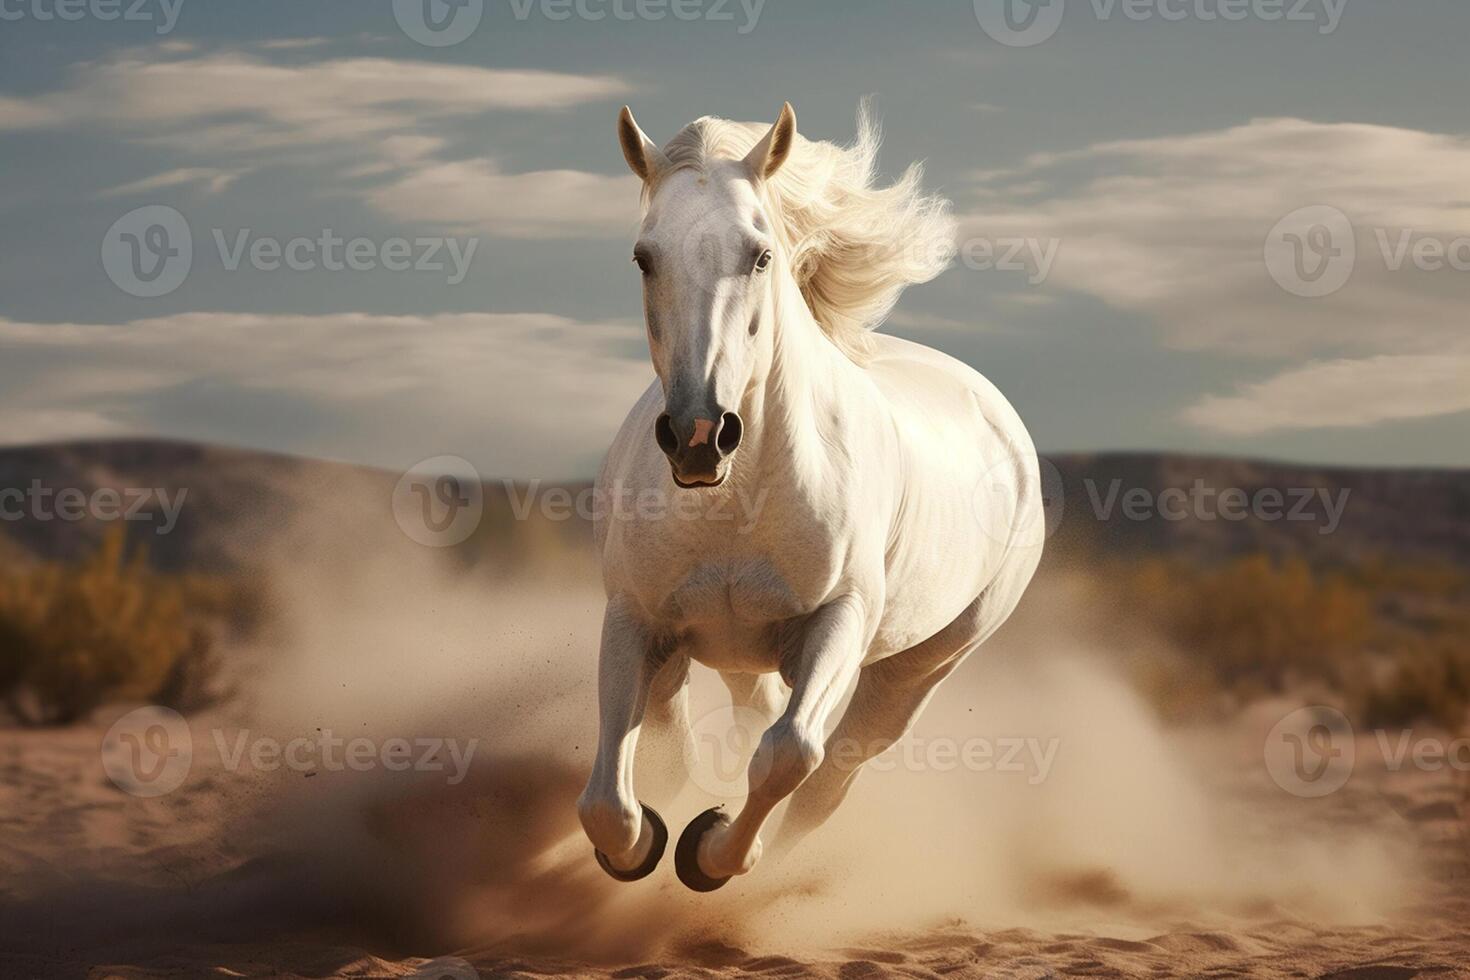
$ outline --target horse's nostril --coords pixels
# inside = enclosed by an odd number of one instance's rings
[[[660,415],[656,421],[654,431],[656,441],[661,450],[667,455],[673,456],[678,451],[678,439],[673,427],[670,415],[666,413]]]
[[[721,456],[727,456],[734,452],[740,444],[743,433],[743,424],[739,416],[731,411],[722,415],[720,428],[716,438],[716,447]]]

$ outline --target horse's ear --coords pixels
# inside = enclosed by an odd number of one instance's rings
[[[745,159],[745,163],[754,179],[766,179],[775,174],[787,159],[793,146],[796,133],[796,117],[790,102],[785,102],[777,121],[763,138],[750,152]]]
[[[663,153],[644,133],[638,125],[629,107],[625,105],[620,112],[618,122],[618,137],[623,154],[632,172],[647,183],[666,163]]]

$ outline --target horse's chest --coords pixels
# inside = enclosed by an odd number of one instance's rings
[[[758,558],[721,558],[698,563],[670,585],[659,605],[660,616],[672,622],[688,625],[723,622],[758,626],[782,621],[811,612],[816,607],[817,596],[808,594],[771,560]]]
[[[683,649],[698,662],[719,670],[757,672],[777,669],[783,652],[783,637],[790,633],[782,627],[814,612],[826,596],[819,578],[810,578],[808,569],[788,567],[771,558],[750,556],[719,556],[697,561],[676,573],[649,578],[657,586],[644,596],[646,604],[680,638]]]

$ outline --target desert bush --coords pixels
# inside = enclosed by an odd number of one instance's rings
[[[1463,647],[1440,638],[1412,643],[1398,653],[1386,677],[1365,685],[1353,698],[1363,725],[1375,728],[1403,727],[1427,721],[1450,730],[1458,730],[1464,722],[1467,706],[1470,702],[1470,658]]]
[[[1373,597],[1340,574],[1316,572],[1300,559],[1274,560],[1264,555],[1252,555],[1204,569],[1165,559],[1147,559],[1112,571],[1101,579],[1112,600],[1157,627],[1195,662],[1208,668],[1220,686],[1250,693],[1279,692],[1290,677],[1336,682],[1343,660],[1366,648],[1372,639]]]
[[[1253,554],[1206,568],[1163,557],[1111,563],[1094,580],[1103,600],[1165,637],[1181,655],[1180,663],[1203,675],[1214,688],[1242,701],[1302,684],[1339,690],[1366,725],[1404,725],[1426,720],[1454,728],[1463,722],[1470,699],[1470,615],[1461,599],[1470,593],[1470,577],[1451,567],[1411,565],[1374,557],[1352,567],[1317,569],[1297,557],[1280,560]],[[1152,685],[1168,697],[1173,686],[1199,684],[1200,678],[1176,668],[1172,677]],[[1196,689],[1188,700],[1200,700]]]
[[[189,577],[164,574],[151,570],[141,549],[128,556],[124,529],[119,525],[108,530],[94,553],[75,563],[41,562],[0,572],[0,697],[17,720],[26,724],[65,724],[81,719],[107,700],[129,698],[198,700],[215,669],[210,615],[190,604],[201,586]]]

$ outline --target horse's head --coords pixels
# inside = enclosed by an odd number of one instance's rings
[[[665,408],[651,433],[670,462],[675,482],[682,487],[718,486],[725,479],[745,431],[739,411],[752,382],[769,366],[775,289],[773,282],[781,255],[762,185],[784,164],[795,139],[795,114],[787,103],[774,127],[742,158],[703,160],[700,166],[683,166],[672,160],[643,133],[625,106],[619,117],[619,139],[628,165],[644,181],[647,206],[632,256],[643,278],[645,316],[652,361],[664,392]]]

